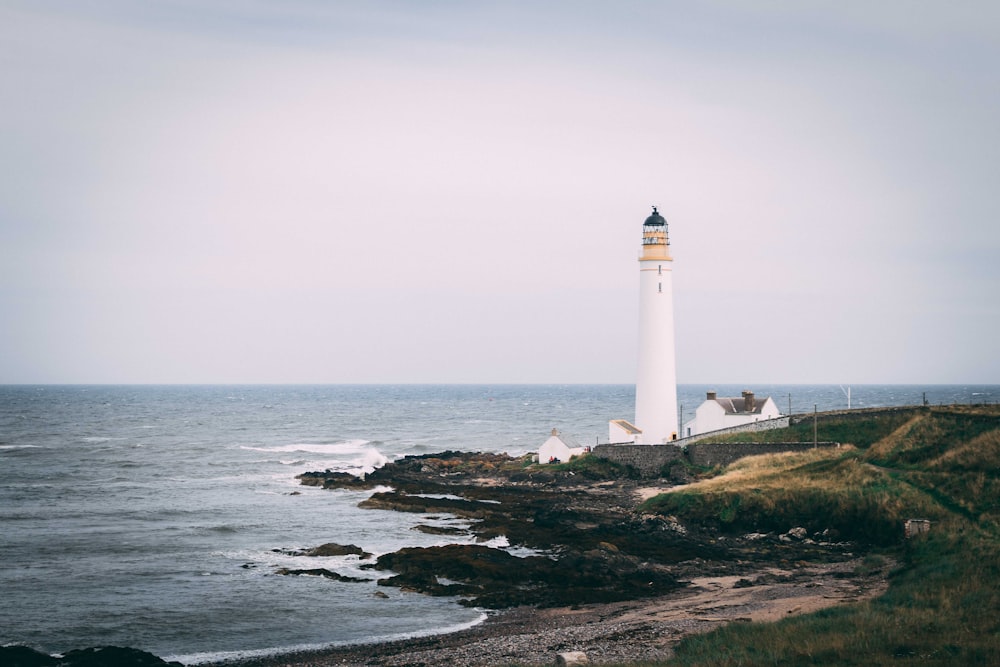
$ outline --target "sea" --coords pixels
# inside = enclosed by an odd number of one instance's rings
[[[435,598],[377,585],[386,573],[362,568],[359,556],[309,557],[289,553],[331,542],[356,545],[376,555],[407,547],[461,542],[467,538],[429,535],[413,529],[418,523],[464,525],[458,518],[358,509],[357,504],[371,493],[300,486],[296,474],[333,469],[361,475],[399,457],[453,450],[503,452],[518,455],[536,450],[554,427],[583,444],[606,442],[608,419],[632,417],[635,391],[632,385],[487,385],[160,386],[0,385],[0,644],[23,644],[51,653],[98,645],[130,646],[189,664],[447,632],[480,623],[487,614],[450,598]],[[759,385],[751,387],[759,397],[772,395],[781,410],[806,413],[851,407],[998,402],[1000,385]],[[679,385],[682,419],[690,418],[708,390],[738,397],[743,386]],[[365,581],[357,583],[276,574],[279,568],[324,568]],[[499,537],[492,546],[516,549]]]

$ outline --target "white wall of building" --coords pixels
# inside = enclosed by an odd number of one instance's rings
[[[635,432],[634,426],[623,420],[611,420],[609,423],[609,443],[630,443],[635,441],[641,434]]]
[[[774,419],[782,415],[775,402],[771,397],[767,397],[761,409],[760,420]]]
[[[696,410],[695,419],[685,424],[683,432],[685,436],[699,434],[749,423],[777,418],[781,415],[776,404],[771,397],[767,397],[764,401],[759,412],[727,414],[726,410],[715,400],[705,400]]]
[[[579,456],[586,452],[584,447],[570,447],[558,434],[553,434],[543,443],[539,449],[538,458],[539,463],[547,463],[554,459],[564,463],[569,461],[572,456]]]

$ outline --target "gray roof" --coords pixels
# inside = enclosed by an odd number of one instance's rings
[[[582,445],[578,442],[571,436],[565,434],[558,432],[553,435],[565,445],[571,449],[581,449]]]
[[[725,410],[726,414],[760,414],[764,405],[771,397],[754,397],[754,410],[748,412],[746,409],[745,397],[728,397],[716,398],[715,402],[719,404]]]

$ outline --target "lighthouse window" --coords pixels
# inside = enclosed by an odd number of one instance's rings
[[[658,283],[658,292],[662,293],[662,283]]]
[[[658,265],[658,275],[662,275],[662,265]]]

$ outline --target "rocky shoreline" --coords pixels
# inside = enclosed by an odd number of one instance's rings
[[[363,479],[329,471],[302,474],[301,483],[324,488],[374,489],[386,486],[359,505],[365,508],[420,513],[429,519],[449,515],[470,519],[469,533],[480,543],[404,549],[380,557],[366,567],[393,572],[379,584],[432,595],[460,596],[463,604],[494,609],[485,623],[452,634],[239,661],[241,667],[348,665],[549,665],[562,652],[583,651],[593,665],[668,658],[680,637],[731,622],[767,621],[876,595],[884,590],[888,564],[881,568],[861,567],[858,544],[839,542],[829,533],[811,536],[793,526],[785,535],[728,535],[716,525],[685,526],[673,518],[641,512],[643,498],[684,479],[658,480],[655,488],[626,468],[598,460],[583,466],[533,466],[505,455],[446,452],[392,462]],[[501,536],[538,554],[516,557],[482,543]],[[417,529],[441,530],[431,522]]]
[[[674,467],[672,479],[642,480],[632,470],[591,456],[570,465],[536,465],[500,454],[447,452],[407,458],[387,464],[364,478],[328,471],[301,474],[301,484],[325,488],[376,491],[359,505],[364,508],[418,513],[425,519],[416,530],[462,536],[464,544],[404,549],[375,558],[360,546],[323,543],[295,555],[356,555],[367,563],[363,567],[391,573],[378,584],[429,595],[454,596],[463,604],[491,610],[486,622],[458,632],[382,643],[356,645],[216,663],[216,667],[408,666],[551,665],[560,653],[584,652],[591,664],[614,664],[667,659],[680,638],[733,622],[767,621],[871,597],[884,591],[891,562],[863,559],[864,545],[838,541],[832,530],[812,535],[793,525],[783,534],[728,534],[722,524],[686,525],[675,518],[642,511],[641,501],[685,480],[686,470]],[[283,576],[311,575],[351,582],[351,578],[319,568],[275,571]],[[442,526],[439,519],[456,516],[468,519],[468,527]],[[516,555],[490,545],[502,537],[520,550]]]

